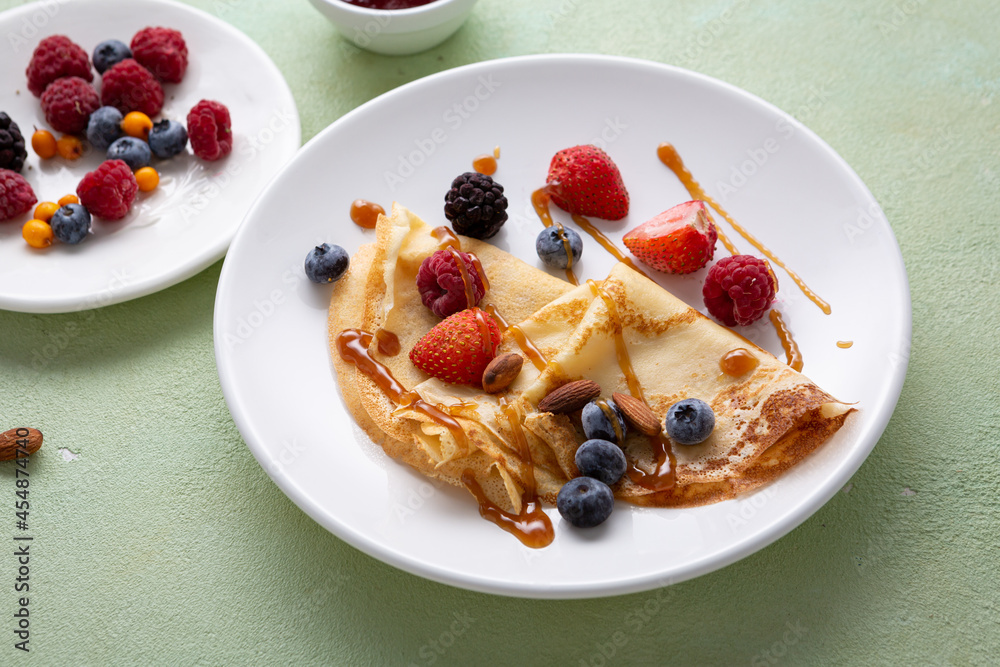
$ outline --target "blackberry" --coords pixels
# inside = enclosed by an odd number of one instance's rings
[[[0,169],[8,169],[20,173],[27,155],[24,139],[17,124],[4,112],[0,112]]]
[[[508,217],[506,211],[509,202],[503,194],[504,188],[489,176],[473,172],[466,172],[453,180],[450,191],[445,195],[445,215],[457,233],[477,239],[488,239],[497,233]]]

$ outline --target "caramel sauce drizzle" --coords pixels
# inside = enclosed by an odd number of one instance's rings
[[[476,157],[473,161],[473,167],[475,171],[481,174],[491,176],[497,171],[497,159],[492,155],[484,154]]]
[[[569,264],[565,270],[567,280],[574,285],[579,285],[579,281],[572,268],[572,253],[570,252],[569,243],[563,231],[563,226],[559,223],[554,222],[549,207],[550,197],[547,185],[532,192],[531,198],[532,204],[535,211],[542,223],[547,228],[557,225],[558,234],[563,241],[565,247],[569,258]]]
[[[471,309],[477,324],[482,340],[482,349],[485,354],[492,358],[494,355],[494,347],[490,330],[487,318],[489,315],[482,310],[475,307]]]
[[[449,245],[446,248],[453,258],[458,268],[463,284],[468,308],[472,308],[476,306],[477,302],[475,292],[475,286],[464,261],[455,247]]]
[[[668,143],[661,143],[657,149],[657,154],[661,162],[669,168],[685,186],[692,198],[705,201],[730,223],[735,230],[771,261],[785,270],[807,298],[815,303],[826,315],[831,313],[830,305],[813,292],[798,275],[786,266],[778,257],[747,230],[740,225],[722,208],[720,204],[708,195],[686,167],[674,146]],[[727,248],[733,254],[738,254],[732,246],[720,231],[719,237]]]
[[[675,485],[675,473],[676,463],[669,440],[660,433],[648,438],[657,464],[652,472],[648,473],[637,466],[633,460],[628,462],[627,474],[633,483],[653,491],[668,491]],[[588,284],[595,296],[600,296],[604,301],[614,326],[617,361],[626,380],[631,395],[645,402],[644,394],[632,367],[622,332],[622,326],[616,303],[610,295],[593,280],[587,280]],[[616,418],[608,415],[618,435],[619,426]],[[620,444],[623,439],[619,436]]]
[[[554,540],[554,531],[550,520],[543,510],[537,496],[537,489],[530,448],[522,428],[520,415],[515,405],[509,403],[502,396],[499,401],[501,411],[508,422],[513,436],[514,446],[525,465],[522,498],[522,509],[517,515],[501,509],[486,497],[471,470],[463,471],[462,482],[477,499],[480,515],[516,537],[529,548],[543,548]]]
[[[778,335],[786,355],[786,362],[794,371],[801,371],[803,367],[803,360],[798,346],[792,337],[790,332],[780,314],[776,309],[772,309],[769,314],[769,318],[775,329]]]
[[[548,364],[544,355],[517,325],[511,325],[508,328],[518,345],[533,364],[539,371],[544,371]]]
[[[853,341],[837,341],[837,347],[843,349],[847,349],[852,347],[853,345]]]
[[[567,261],[566,274],[568,281],[575,285],[579,285],[578,279],[572,269],[574,260],[570,242],[568,236],[566,235],[564,226],[558,222],[554,222],[557,229],[557,235],[561,241],[568,259]]]
[[[376,203],[361,199],[357,199],[352,202],[350,209],[350,216],[352,221],[359,226],[366,229],[372,229],[376,227],[378,216],[385,213],[384,208]]]
[[[626,380],[631,395],[641,400],[645,400],[641,387],[632,367],[626,344],[623,337],[622,326],[617,306],[613,298],[593,280],[588,279],[587,283],[595,297],[599,296],[604,301],[614,328],[614,332],[617,360],[620,368]]]
[[[415,392],[406,390],[394,377],[389,369],[371,356],[368,350],[374,335],[359,329],[346,329],[336,336],[336,345],[338,352],[343,360],[354,365],[358,370],[372,380],[393,401],[401,406],[413,409],[425,415],[438,424],[445,427],[462,446],[469,447],[466,434],[458,422],[439,407],[426,402]]]
[[[735,348],[722,356],[719,363],[721,371],[727,375],[738,377],[755,369],[760,364],[759,359],[748,350],[744,348]]]
[[[381,354],[392,357],[397,355],[401,351],[401,347],[397,335],[390,331],[384,329],[380,329],[375,332],[375,339],[377,343],[377,348]]]
[[[493,317],[501,332],[506,332],[510,327],[507,321],[502,317],[493,304],[485,304],[483,309]]]
[[[476,254],[469,252],[471,253],[465,253],[470,257],[483,285],[484,291],[489,291],[491,286],[486,273],[480,260]]]
[[[605,399],[597,399],[595,402],[604,414],[607,419],[612,425],[616,437],[616,441],[619,446],[624,445],[624,435],[621,428],[621,425],[614,411]]]
[[[619,261],[624,263],[637,272],[648,278],[649,276],[641,269],[627,256],[605,235],[599,230],[586,218],[576,214],[572,214],[572,220],[592,237],[613,256]]]
[[[438,241],[440,250],[448,247],[452,247],[459,250],[461,249],[461,242],[457,235],[452,230],[446,226],[438,226],[431,230],[431,236]]]

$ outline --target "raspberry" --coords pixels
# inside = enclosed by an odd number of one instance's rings
[[[17,217],[31,210],[37,199],[30,185],[19,173],[6,169],[0,169],[0,221],[6,221]]]
[[[448,192],[445,196],[445,215],[457,233],[479,239],[486,239],[495,235],[507,219],[506,211],[508,202],[503,194],[504,188],[489,176],[473,172],[466,172],[454,179]]]
[[[20,172],[27,156],[24,137],[21,133],[18,125],[4,112],[0,112],[0,169],[9,169],[16,172]]]
[[[140,111],[152,118],[161,111],[164,101],[164,94],[160,84],[149,71],[135,60],[130,58],[122,61],[111,67],[103,74],[102,83],[101,100],[104,106],[114,106],[124,115],[132,111]]]
[[[132,171],[123,160],[106,160],[94,171],[87,173],[79,183],[76,191],[82,205],[92,214],[107,220],[118,220],[124,217],[129,211],[138,191],[138,185]]]
[[[180,32],[172,29],[160,27],[147,27],[135,34],[130,45],[134,59],[149,70],[160,81],[170,83],[178,83],[182,80],[188,64],[188,54],[185,42]]]
[[[54,130],[67,134],[80,134],[86,130],[91,113],[100,107],[100,100],[94,88],[86,81],[78,77],[64,77],[52,82],[41,96],[41,105],[47,122]]]
[[[225,105],[215,101],[207,100],[201,100],[192,108],[187,117],[187,128],[189,141],[192,149],[196,156],[205,160],[210,161],[221,159],[231,152],[233,139],[229,112]]]
[[[76,76],[89,83],[93,81],[93,76],[88,55],[82,48],[63,35],[53,35],[42,40],[35,49],[26,71],[29,90],[39,98],[50,83],[60,78],[68,76]]]
[[[432,310],[435,315],[443,319],[459,311],[476,306],[485,293],[483,282],[470,256],[463,252],[455,251],[464,264],[475,298],[474,303],[468,303],[465,280],[455,258],[449,250],[438,250],[424,260],[418,270],[416,282],[423,304]]]
[[[704,301],[710,313],[727,326],[748,325],[761,318],[771,305],[778,287],[776,279],[765,261],[750,255],[735,255],[720,260],[709,270],[703,290]]]

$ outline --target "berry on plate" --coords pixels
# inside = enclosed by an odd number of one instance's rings
[[[484,283],[470,256],[464,252],[456,251],[463,264],[465,271],[464,275],[452,253],[448,250],[438,250],[423,261],[418,269],[416,284],[423,304],[429,308],[437,317],[444,318],[462,310],[476,306],[485,293]],[[468,280],[474,299],[473,303],[468,302],[466,279]]]
[[[536,238],[536,253],[545,265],[554,268],[565,269],[577,264],[582,256],[583,245],[581,237],[574,230],[559,226],[553,225],[542,230]]]
[[[688,398],[675,403],[669,408],[665,417],[665,429],[669,437],[676,442],[683,445],[693,445],[701,443],[711,435],[715,425],[715,415],[711,407],[705,402],[696,398]]]
[[[87,53],[65,35],[52,35],[42,40],[35,49],[26,71],[29,91],[37,97],[40,97],[48,85],[59,78],[72,76],[81,78],[86,82],[94,81]]]
[[[156,122],[149,133],[148,140],[150,148],[155,156],[161,159],[169,159],[182,152],[186,147],[188,140],[187,130],[182,123],[172,120],[165,119]]]
[[[79,134],[86,130],[91,113],[101,106],[100,99],[96,91],[86,80],[75,76],[60,78],[48,85],[41,97],[41,106],[47,122],[54,130],[68,134]]]
[[[736,255],[719,260],[709,271],[703,289],[703,297],[710,314],[727,326],[748,325],[760,319],[769,308],[773,301],[778,288],[777,281],[767,262],[750,255]]]
[[[233,140],[230,115],[226,106],[218,102],[209,100],[200,100],[189,112],[187,118],[187,130],[192,150],[199,158],[209,161],[213,161],[223,158],[231,152]]]
[[[593,145],[583,145],[564,149],[556,153],[551,161],[547,178],[547,186],[552,202],[569,213],[596,217],[608,220],[620,220],[629,213],[629,196],[617,166],[603,150]]]
[[[132,171],[126,163],[120,160],[106,160],[93,171],[86,174],[77,186],[77,194],[82,204],[93,215],[112,221],[121,219],[128,213],[135,199],[138,189],[138,185]]]
[[[564,484],[557,495],[557,508],[562,518],[574,526],[580,528],[590,528],[602,524],[611,514],[614,507],[614,496],[609,486],[600,480],[588,477],[577,477]]]
[[[116,140],[122,136],[123,132],[121,125],[124,116],[115,107],[103,106],[92,112],[86,131],[87,137],[93,147],[104,151]]]
[[[501,341],[501,335],[497,324],[489,314],[476,308],[456,312],[438,324],[420,339],[410,352],[409,357],[416,367],[428,374],[449,383],[480,386],[484,371],[494,357]]]
[[[473,172],[466,172],[455,178],[445,196],[444,213],[457,233],[481,240],[490,238],[498,232],[508,218],[506,210],[508,205],[503,186],[489,176]]]
[[[85,207],[79,204],[67,204],[56,211],[51,220],[50,225],[55,237],[65,244],[78,244],[86,238],[90,230],[91,224],[91,216]]]
[[[134,111],[141,111],[151,118],[159,114],[164,102],[164,93],[161,85],[151,73],[134,59],[128,58],[110,67],[102,76],[101,103],[105,106],[113,106],[124,114]]]
[[[575,454],[575,462],[582,475],[600,480],[609,486],[618,482],[624,474],[627,467],[627,461],[623,451],[620,447],[609,441],[601,439],[589,439],[578,448]]]
[[[147,27],[136,33],[131,42],[131,49],[134,59],[149,70],[160,81],[168,83],[178,83],[182,80],[188,64],[188,51],[182,35],[179,31],[163,27]]]
[[[152,155],[148,144],[140,139],[130,136],[123,136],[115,141],[108,147],[107,154],[107,160],[119,160],[123,161],[134,171],[146,166],[150,163]]]
[[[36,130],[32,135],[31,142],[32,148],[41,159],[49,159],[53,157],[57,154],[57,141],[52,133],[46,130]]]
[[[15,218],[31,210],[37,201],[35,194],[30,185],[19,173],[6,169],[0,169],[0,222]]]
[[[314,283],[321,284],[331,283],[340,279],[348,269],[350,258],[345,249],[338,245],[331,245],[325,243],[316,247],[308,253],[304,263],[304,268],[307,278]]]
[[[119,40],[110,39],[102,42],[95,47],[92,58],[94,66],[98,73],[103,74],[106,70],[125,59],[132,58],[132,53],[128,46]]]
[[[52,244],[54,237],[53,231],[50,225],[46,221],[39,219],[33,219],[26,222],[22,228],[22,236],[29,246],[39,249],[47,248]]]
[[[8,169],[20,173],[27,155],[24,138],[18,125],[5,112],[0,112],[0,169]]]
[[[716,228],[703,201],[695,200],[683,203],[663,212],[627,233],[622,241],[632,254],[651,267],[662,272],[680,274],[690,273],[702,268],[713,258],[715,245],[718,238]]]

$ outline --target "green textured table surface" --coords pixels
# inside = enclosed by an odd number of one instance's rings
[[[281,493],[251,455],[230,418],[217,378],[212,347],[212,310],[221,262],[183,283],[151,296],[92,312],[52,316],[0,312],[0,426],[33,425],[46,434],[45,448],[31,459],[30,654],[14,649],[16,558],[0,555],[0,656],[0,664],[87,665],[136,664],[567,664],[987,664],[1000,659],[998,392],[1000,149],[1000,6],[993,0],[868,2],[864,0],[694,0],[611,2],[576,0],[481,0],[457,36],[429,52],[404,59],[371,55],[345,43],[306,1],[203,0],[191,3],[235,25],[264,47],[286,77],[300,109],[304,141],[356,106],[396,86],[447,68],[496,57],[545,52],[587,52],[634,56],[691,68],[747,89],[800,118],[839,152],[862,177],[886,211],[907,264],[913,299],[913,346],[903,393],[886,433],[848,486],[805,523],[775,544],[720,571],[658,591],[596,600],[526,601],[468,592],[413,577],[358,552],[318,526]],[[0,543],[13,537],[14,465],[1,464]],[[0,0],[0,10],[20,3]]]

